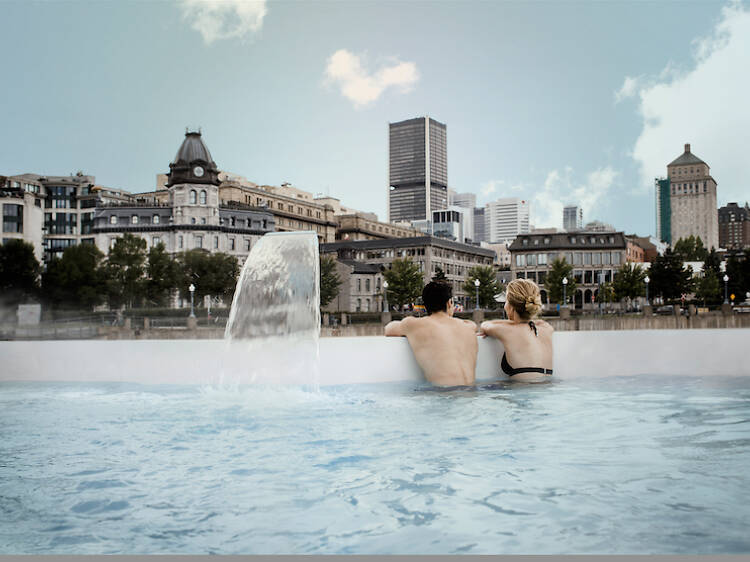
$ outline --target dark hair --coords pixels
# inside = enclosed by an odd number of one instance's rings
[[[422,293],[423,303],[428,314],[441,311],[445,311],[448,302],[452,297],[452,286],[447,283],[439,281],[432,281],[425,286]]]

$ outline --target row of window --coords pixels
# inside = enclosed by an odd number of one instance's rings
[[[371,278],[365,278],[364,281],[365,293],[371,293]],[[362,290],[362,279],[357,277],[356,282],[356,292],[361,294]],[[381,280],[378,276],[375,281],[375,288],[376,292],[379,292],[381,288]]]
[[[573,275],[576,284],[599,284],[612,282],[615,272],[610,269],[603,269],[599,270],[574,270]],[[530,279],[540,285],[544,285],[546,281],[547,271],[516,271],[516,279]]]
[[[559,257],[563,258],[568,264],[577,265],[617,265],[621,264],[622,254],[619,250],[614,252],[574,252],[560,253]],[[535,266],[545,266],[550,265],[558,257],[558,253],[541,253],[539,254],[516,254],[515,259],[516,267]]]
[[[270,209],[274,209],[274,201],[271,199],[266,199],[259,197],[254,198],[249,195],[245,195],[245,203],[249,205],[265,206]],[[293,213],[295,212],[295,208],[293,204],[276,201],[276,207],[278,210]],[[312,209],[304,209],[298,206],[296,208],[296,214],[303,216],[305,215],[311,218],[313,217],[313,213]],[[322,218],[321,211],[317,210],[315,212],[315,218],[320,219]]]
[[[671,192],[674,196],[676,194],[693,193],[700,193],[700,182],[697,183],[693,182],[692,183],[672,184]],[[705,180],[703,183],[703,192],[706,193],[707,191],[707,183]]]

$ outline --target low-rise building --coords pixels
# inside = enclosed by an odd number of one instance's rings
[[[31,244],[34,248],[35,256],[40,263],[43,259],[43,245],[42,228],[43,220],[42,199],[36,192],[25,190],[22,186],[9,187],[7,179],[0,178],[0,206],[2,213],[0,217],[2,233],[2,243],[4,244],[11,240],[18,239]]]
[[[597,232],[577,232],[575,233],[537,234],[519,235],[509,248],[512,255],[511,270],[513,279],[526,278],[534,281],[540,286],[543,304],[548,303],[548,289],[545,285],[547,275],[554,260],[560,258],[573,266],[573,274],[577,287],[574,294],[568,296],[572,298],[576,308],[591,308],[598,292],[598,288],[601,283],[611,282],[617,269],[627,261],[627,242],[622,232],[601,233]]]
[[[431,280],[439,268],[445,273],[448,282],[452,284],[454,299],[462,303],[473,297],[464,292],[463,285],[470,269],[478,265],[491,266],[495,258],[494,252],[489,249],[430,236],[413,237],[393,239],[349,241],[321,244],[320,251],[322,255],[331,254],[344,261],[355,261],[390,269],[394,260],[400,258],[408,258],[418,265],[425,284]]]
[[[375,312],[383,310],[383,302],[382,285],[383,279],[381,266],[353,260],[338,259],[336,263],[336,272],[341,282],[337,295],[323,310],[327,312]]]

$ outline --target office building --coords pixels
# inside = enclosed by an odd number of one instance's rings
[[[583,212],[581,206],[566,206],[563,210],[563,229],[568,232],[574,232],[582,229],[583,223]]]
[[[477,243],[486,242],[487,240],[485,230],[485,208],[474,208],[474,232],[473,241]]]
[[[670,197],[671,193],[670,181],[669,178],[655,178],[655,185],[656,234],[656,236],[660,241],[671,245],[671,201]]]
[[[740,207],[736,202],[731,202],[718,210],[719,232],[719,246],[724,249],[731,250],[741,250],[750,246],[750,208],[747,202],[744,207]]]
[[[690,152],[690,144],[685,144],[684,153],[667,166],[670,184],[671,234],[671,243],[675,244],[678,240],[693,235],[701,238],[705,248],[719,248],[717,200],[717,183],[710,174],[710,166]]]
[[[518,198],[502,198],[485,205],[485,231],[484,235],[485,241],[492,243],[503,242],[512,242],[519,234],[530,233],[530,202]]]
[[[389,222],[430,220],[432,210],[444,210],[448,207],[447,149],[446,126],[428,117],[421,117],[389,124],[389,189],[388,194]]]

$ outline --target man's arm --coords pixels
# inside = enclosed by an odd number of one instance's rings
[[[407,317],[400,321],[392,321],[385,326],[385,336],[390,337],[405,337],[407,329],[413,318]]]

